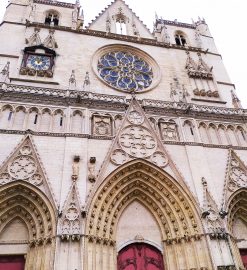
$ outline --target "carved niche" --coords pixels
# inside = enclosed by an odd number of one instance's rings
[[[92,134],[96,136],[111,136],[112,134],[112,121],[111,117],[107,115],[108,116],[102,115],[93,115],[92,120]]]
[[[164,121],[159,121],[159,128],[162,140],[171,141],[179,141],[179,138],[177,129],[177,125],[174,121],[170,120],[171,121],[166,121],[162,120]]]

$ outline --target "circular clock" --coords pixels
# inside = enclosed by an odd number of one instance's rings
[[[115,44],[100,48],[95,54],[93,58],[93,68],[95,72],[104,83],[113,88],[122,91],[126,92],[130,92],[141,93],[149,90],[156,86],[160,80],[160,70],[155,60],[150,56],[146,53],[136,48],[125,45]]]
[[[27,67],[30,68],[37,70],[47,70],[49,69],[51,64],[51,60],[49,56],[35,55],[29,55],[27,59]]]

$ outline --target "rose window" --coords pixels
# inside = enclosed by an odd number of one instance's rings
[[[153,71],[149,64],[140,57],[136,55],[129,52],[119,51],[109,52],[105,54],[98,60],[97,69],[100,76],[105,82],[111,86],[120,90],[127,91],[142,91],[149,87],[153,80]]]

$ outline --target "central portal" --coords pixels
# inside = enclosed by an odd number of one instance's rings
[[[160,251],[156,248],[150,245],[143,243],[135,243],[125,247],[119,252],[118,257],[118,270],[164,270],[163,257]]]

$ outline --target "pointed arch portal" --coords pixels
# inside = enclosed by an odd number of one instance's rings
[[[166,269],[183,269],[184,265],[189,265],[193,268],[208,267],[210,264],[206,250],[206,245],[205,238],[202,237],[203,231],[197,204],[187,188],[181,185],[170,175],[148,161],[141,159],[136,159],[121,166],[108,176],[97,189],[88,202],[88,211],[86,229],[87,239],[85,257],[85,264],[89,265],[88,270],[97,270],[97,266],[101,263],[102,269],[115,270],[117,265],[117,255],[116,251],[121,243],[117,242],[118,236],[118,225],[125,210],[134,202],[138,201],[150,213],[157,224],[157,227],[160,232],[160,240],[162,253]],[[140,246],[142,251],[148,250],[144,244],[153,242],[148,235],[144,234],[144,238],[142,242],[144,246],[140,245],[140,241],[135,241],[139,236],[127,235],[125,239],[121,239],[122,244],[131,241],[138,242],[138,246],[134,246],[126,254],[137,251]],[[149,266],[149,268],[139,268],[150,270],[163,270],[163,268],[156,268]],[[131,266],[124,269],[122,266],[118,269],[127,270],[138,269]],[[126,255],[119,255],[120,261]],[[139,258],[141,265],[145,258]],[[140,226],[140,237],[143,232]],[[133,223],[129,222],[128,226]]]
[[[163,257],[161,252],[156,248],[152,246],[145,243],[135,243],[125,247],[119,252],[117,262],[117,270],[165,270],[163,263]]]

